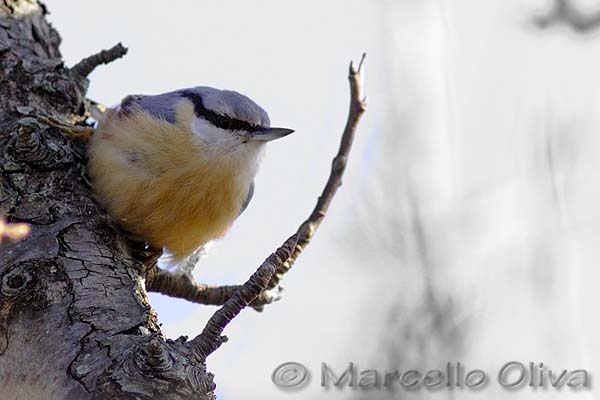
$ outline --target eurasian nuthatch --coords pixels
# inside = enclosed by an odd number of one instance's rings
[[[129,95],[115,108],[108,110],[101,119],[88,149],[88,169],[97,197],[116,221],[137,240],[145,241],[154,248],[166,248],[174,257],[174,261],[180,262],[205,244],[224,235],[233,222],[247,206],[253,194],[253,182],[266,142],[283,137],[293,132],[290,128],[271,128],[268,114],[251,99],[237,92],[206,87],[196,87],[155,95]]]

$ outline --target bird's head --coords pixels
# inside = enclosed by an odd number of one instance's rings
[[[218,151],[224,151],[242,146],[258,147],[267,142],[284,137],[295,131],[291,129],[270,127],[270,121],[268,115],[262,108],[249,98],[235,91],[221,90],[209,87],[197,87],[176,91],[183,101],[188,101],[193,107],[185,107],[194,114],[186,120],[191,121],[189,129],[196,135],[203,140],[206,146]]]

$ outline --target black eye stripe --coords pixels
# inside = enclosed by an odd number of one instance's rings
[[[183,91],[181,96],[188,99],[194,104],[194,111],[197,116],[202,117],[221,129],[230,130],[240,130],[250,132],[258,131],[263,129],[265,129],[259,126],[253,125],[245,121],[238,120],[225,115],[218,114],[204,107],[202,99],[200,95],[192,91]]]

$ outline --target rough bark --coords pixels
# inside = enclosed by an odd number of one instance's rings
[[[138,264],[131,257],[117,230],[92,198],[84,176],[83,145],[72,141],[57,129],[40,122],[38,115],[83,125],[84,103],[88,81],[83,75],[64,66],[58,48],[60,36],[45,20],[46,8],[37,1],[5,0],[0,4],[0,210],[9,222],[27,222],[32,228],[27,238],[15,244],[3,243],[0,249],[0,399],[151,399],[212,399],[214,387],[211,373],[207,373],[204,361],[193,356],[194,352],[185,339],[167,340],[161,333],[154,313],[148,302]]]

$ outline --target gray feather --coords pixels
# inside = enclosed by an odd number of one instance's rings
[[[180,98],[178,91],[177,91],[156,95],[130,95],[124,98],[120,105],[122,111],[126,114],[136,109],[143,109],[155,117],[163,119],[171,123],[175,123],[175,107]]]
[[[176,106],[184,97],[181,95],[186,92],[193,92],[199,95],[205,108],[218,114],[223,115],[255,125],[269,127],[270,123],[268,115],[263,109],[248,97],[237,92],[228,90],[221,90],[210,87],[202,86],[192,88],[182,89],[157,95],[129,95],[123,99],[120,106],[123,113],[127,114],[136,109],[142,109],[148,112],[155,117],[163,119],[171,123],[175,123],[176,116],[175,111]]]
[[[191,91],[197,93],[202,99],[204,107],[218,114],[223,115],[255,125],[269,127],[270,123],[268,115],[265,110],[248,97],[235,91],[227,90],[221,90],[210,87],[203,86],[199,86],[188,89],[182,89],[181,92],[186,91]]]

